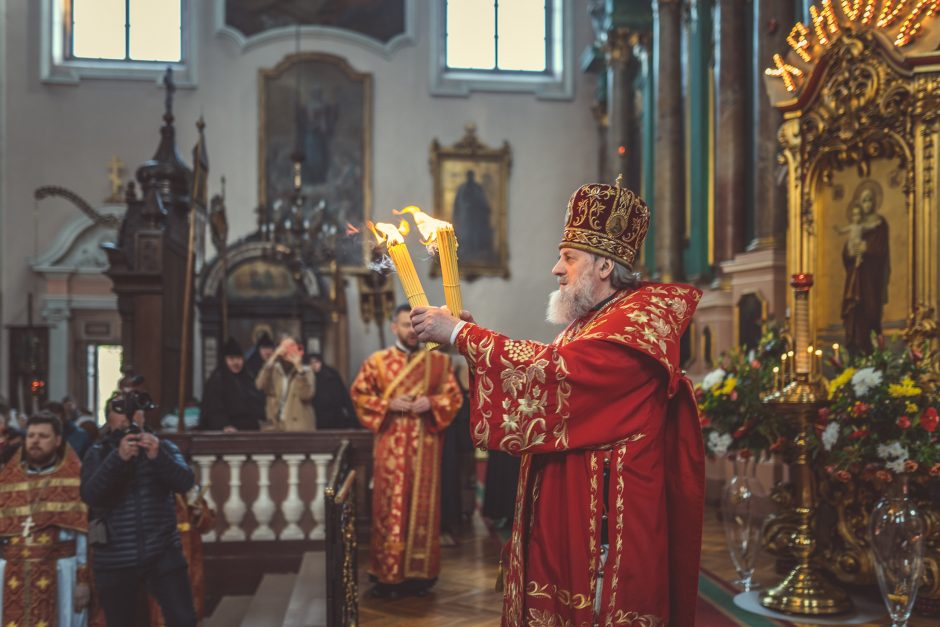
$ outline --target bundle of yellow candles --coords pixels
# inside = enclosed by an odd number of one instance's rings
[[[408,206],[396,214],[410,213],[415,221],[418,229],[424,239],[422,243],[431,248],[437,248],[440,261],[446,305],[453,315],[459,317],[463,308],[457,257],[457,242],[453,226],[449,223],[432,217],[415,206]]]
[[[378,243],[386,243],[388,252],[396,269],[398,276],[406,297],[413,308],[429,306],[429,302],[422,286],[411,257],[401,232],[408,233],[407,222],[403,221],[399,227],[386,223],[369,223],[369,227],[375,236]],[[437,343],[427,342],[426,349],[431,350],[438,347]]]

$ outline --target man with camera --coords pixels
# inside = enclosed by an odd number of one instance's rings
[[[107,405],[108,421],[106,433],[87,453],[82,465],[81,497],[89,506],[89,542],[92,547],[92,563],[96,586],[108,625],[121,627],[136,624],[144,589],[158,602],[168,627],[191,627],[197,624],[190,584],[177,526],[174,493],[185,493],[194,485],[194,475],[175,445],[144,429],[144,411],[155,407],[148,394],[138,389],[130,389],[112,396]]]

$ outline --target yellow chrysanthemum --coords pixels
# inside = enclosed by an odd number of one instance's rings
[[[915,415],[919,413],[919,408],[916,404],[911,402],[907,402],[905,407],[906,411],[909,415]]]
[[[835,393],[837,391],[850,381],[852,377],[855,373],[856,369],[851,367],[846,369],[828,384],[828,390],[829,396],[832,397]]]
[[[914,385],[914,381],[909,377],[905,376],[902,380],[900,384],[889,384],[888,389],[889,395],[895,398],[901,398],[918,396],[922,393],[922,389]]]
[[[737,383],[737,379],[733,376],[728,376],[725,380],[720,388],[716,391],[716,395],[729,395],[735,388]]]

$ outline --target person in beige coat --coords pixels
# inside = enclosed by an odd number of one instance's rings
[[[280,431],[315,431],[316,427],[313,399],[315,394],[315,375],[310,367],[303,365],[303,347],[292,338],[286,338],[280,344],[259,372],[255,381],[257,388],[266,394],[266,416],[269,428]]]

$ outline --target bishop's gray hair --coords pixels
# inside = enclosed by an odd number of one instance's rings
[[[640,273],[632,271],[630,268],[612,259],[609,260],[613,263],[613,269],[610,275],[611,287],[618,291],[623,289],[634,290],[639,287],[642,279]],[[610,259],[593,253],[592,254],[594,261],[605,259]]]

